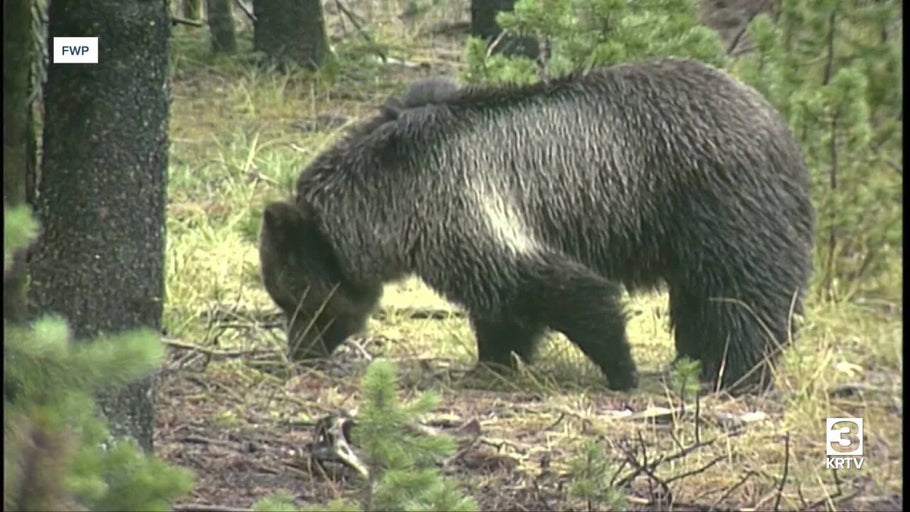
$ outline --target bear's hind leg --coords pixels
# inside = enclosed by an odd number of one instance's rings
[[[789,306],[785,297],[776,297],[770,293],[760,294],[761,300],[736,295],[733,291],[704,291],[691,285],[687,288],[670,286],[670,311],[678,357],[685,356],[701,361],[702,380],[734,393],[768,388],[773,382],[767,362],[775,359],[779,343],[786,341],[786,329]]]
[[[704,313],[704,309],[701,305],[704,301],[692,295],[687,295],[683,286],[671,286],[669,292],[669,300],[670,322],[675,335],[674,339],[677,355],[677,359],[685,357],[700,361],[704,354],[706,338],[698,334],[698,325],[704,324],[704,320],[696,317]]]

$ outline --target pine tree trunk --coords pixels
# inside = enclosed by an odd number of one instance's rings
[[[163,302],[169,90],[168,59],[169,14],[166,1],[119,0],[53,0],[49,13],[49,42],[55,36],[99,36],[99,64],[50,65],[45,92],[45,114],[42,176],[39,185],[38,212],[43,232],[30,268],[32,277],[31,296],[41,313],[57,313],[68,321],[76,340],[143,327],[160,331]],[[132,436],[144,450],[152,452],[154,382],[148,378],[123,388],[106,392],[98,399],[115,437]]]
[[[515,0],[471,0],[471,34],[491,42],[499,36],[502,30],[495,18],[499,12],[511,12],[514,8]],[[494,49],[495,52],[512,56],[523,56],[534,59],[539,55],[539,44],[536,38],[529,36],[516,36],[506,35],[501,38]]]
[[[183,14],[185,18],[192,20],[196,20],[200,19],[201,15],[202,0],[183,0]]]
[[[34,58],[30,0],[10,0],[4,2],[3,13],[4,20],[3,67],[4,100],[3,151],[3,185],[4,205],[12,207],[26,203],[26,179],[28,167],[32,161],[30,153],[33,149],[28,138],[34,133],[29,125],[32,121],[29,112],[30,74],[32,62]],[[25,260],[25,251],[19,251],[15,256],[10,271],[4,273],[4,293],[3,316],[6,321],[19,322],[25,319],[26,309],[25,280],[26,275]]]
[[[208,23],[211,36],[212,51],[215,53],[235,53],[237,49],[234,22],[231,9],[231,0],[206,0],[206,7],[208,18]]]
[[[330,55],[322,8],[320,0],[254,0],[254,12],[256,19],[254,30],[254,45],[256,50],[264,52],[269,58],[279,62],[294,62],[302,66],[312,69],[322,66]]]

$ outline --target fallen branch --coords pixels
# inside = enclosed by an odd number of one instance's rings
[[[432,66],[427,62],[418,62],[402,60],[391,57],[382,57],[383,63],[390,64],[399,65],[408,69],[427,69]]]
[[[404,308],[381,308],[372,315],[374,319],[381,320],[386,319],[393,315],[398,316],[403,316],[410,319],[424,319],[443,320],[451,318],[463,318],[465,315],[463,311],[455,309],[449,310],[443,309],[410,307]]]
[[[199,21],[176,17],[177,16],[171,16],[171,22],[173,26],[180,24],[199,28],[205,26],[204,22]]]
[[[700,512],[720,510],[728,510],[726,509],[719,509],[707,506],[705,504],[694,502],[688,502],[674,501],[672,505],[672,510],[677,511],[688,510]],[[628,503],[643,506],[645,510],[652,509],[661,510],[666,507],[666,503],[632,495],[628,495],[625,499]]]
[[[834,504],[840,501],[843,501],[851,499],[859,495],[863,490],[859,490],[844,496],[839,476],[837,470],[833,469],[831,470],[835,484],[835,492],[824,497],[804,507],[801,511],[808,511],[815,510],[825,505],[829,502]]]
[[[666,481],[667,484],[677,480],[680,480],[687,477],[702,473],[717,463],[726,458],[727,457],[722,455],[717,457],[699,468],[682,473],[669,478]]]
[[[633,467],[633,471],[629,474],[617,481],[616,487],[621,487],[631,482],[635,478],[644,472],[652,471],[660,464],[683,458],[697,450],[711,445],[715,442],[717,438],[712,438],[711,440],[703,442],[697,442],[666,456],[661,456],[649,463],[639,463],[637,459],[633,456],[632,460],[629,460],[629,464]],[[631,453],[626,449],[620,448],[626,453],[627,457]]]
[[[244,14],[254,23],[256,23],[257,19],[253,13],[247,8],[245,4],[243,4],[242,0],[235,0],[235,2]]]
[[[728,489],[726,491],[721,497],[717,499],[711,508],[718,508],[723,501],[727,498],[732,495],[733,492],[741,486],[753,476],[757,473],[755,471],[749,470],[737,483]]]
[[[189,344],[171,340],[162,340],[165,345],[176,349],[187,350],[201,353],[211,357],[222,357],[227,358],[253,356],[274,353],[274,350],[259,349],[247,350],[233,350],[235,351],[211,349],[192,344]]]
[[[211,323],[222,323],[244,321],[270,327],[274,325],[284,325],[284,315],[280,311],[274,310],[260,311],[235,308],[220,307],[205,311],[200,315]],[[426,307],[405,307],[401,308],[389,307],[382,307],[372,313],[372,318],[379,320],[387,319],[393,315],[410,319],[422,319],[443,320],[453,318],[465,318],[464,310]],[[394,63],[395,59],[390,58],[389,61]]]
[[[180,437],[176,439],[177,442],[190,444],[215,445],[231,447],[235,447],[237,443],[230,441],[221,440],[217,439],[213,439],[198,435],[185,435],[187,436]]]
[[[174,512],[251,512],[251,509],[230,507],[205,504],[176,504],[172,507]]]

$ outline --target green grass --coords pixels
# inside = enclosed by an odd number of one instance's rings
[[[334,83],[322,75],[262,68],[243,50],[238,56],[211,58],[203,31],[177,30],[172,40],[174,78],[171,133],[165,321],[169,337],[200,346],[217,345],[219,349],[280,349],[283,341],[278,332],[255,327],[260,316],[276,310],[260,284],[256,240],[263,206],[269,201],[290,197],[297,175],[306,163],[332,142],[341,130],[305,132],[294,124],[321,114],[341,114],[356,120],[370,114],[375,105],[417,73],[379,64],[363,55],[340,61]],[[799,341],[784,354],[776,379],[780,393],[775,398],[750,397],[733,400],[708,395],[701,405],[705,415],[765,411],[769,417],[737,434],[715,422],[706,421],[701,436],[723,439],[711,449],[669,465],[663,470],[674,475],[706,463],[712,457],[723,457],[711,470],[688,478],[676,494],[693,499],[718,498],[749,470],[757,473],[726,499],[733,506],[769,508],[774,500],[784,458],[783,433],[790,434],[789,478],[781,497],[783,509],[800,508],[802,500],[813,502],[833,492],[833,479],[824,467],[825,416],[862,416],[866,422],[866,465],[863,470],[839,473],[845,488],[862,488],[863,496],[902,494],[902,325],[900,314],[883,310],[882,304],[902,307],[900,254],[892,255],[895,280],[876,284],[876,302],[821,303],[810,299]],[[566,469],[565,459],[580,450],[580,439],[595,434],[613,442],[641,431],[656,452],[674,450],[666,428],[691,441],[693,434],[692,417],[679,415],[669,428],[619,420],[606,413],[625,400],[639,410],[651,405],[674,406],[678,401],[654,374],[666,368],[674,356],[665,293],[629,297],[629,335],[640,370],[646,373],[641,389],[624,396],[605,392],[601,374],[560,336],[552,336],[543,347],[541,362],[507,378],[478,375],[465,379],[438,380],[427,384],[424,376],[448,365],[466,370],[476,358],[474,339],[465,318],[454,313],[447,319],[413,319],[402,312],[413,306],[446,310],[454,309],[416,280],[388,285],[382,304],[383,317],[370,319],[367,335],[388,341],[376,350],[401,362],[403,387],[438,386],[446,409],[466,416],[479,407],[497,411],[483,426],[489,434],[531,445],[522,451],[523,464],[531,467],[540,453],[552,454],[554,467]],[[302,397],[323,409],[351,405],[350,381],[341,382],[317,371],[285,381],[265,377],[248,364],[212,363],[205,376],[223,386],[243,387],[241,410],[257,400],[257,390],[280,385],[288,395],[301,382],[316,379],[323,384],[315,396]],[[417,43],[416,30],[389,25],[371,33],[390,55],[403,59],[436,58],[432,48]],[[509,393],[538,394],[547,399],[529,414],[505,414],[505,410],[524,410],[510,402]],[[835,399],[828,391],[848,382],[863,382],[872,387],[858,396]],[[244,328],[226,328],[211,318],[216,311],[236,311],[248,325]],[[229,428],[245,420],[236,410],[226,408],[214,420]],[[294,413],[308,417],[319,414],[298,405]],[[241,37],[241,50],[251,48],[248,34]]]

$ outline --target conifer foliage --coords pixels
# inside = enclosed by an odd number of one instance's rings
[[[443,476],[438,466],[455,452],[455,442],[451,437],[443,435],[427,435],[412,428],[420,416],[429,412],[437,406],[437,398],[432,392],[425,392],[413,401],[402,403],[397,396],[397,373],[393,363],[383,358],[370,363],[361,384],[362,400],[352,431],[352,440],[368,471],[368,476],[358,485],[359,500],[341,499],[307,510],[418,511],[441,511],[464,512],[478,510],[475,501],[463,494],[455,480]],[[253,510],[294,510],[289,493],[278,493],[255,504]]]
[[[572,70],[603,66],[661,56],[691,57],[715,65],[721,65],[726,61],[720,38],[714,31],[697,23],[698,0],[662,0],[643,2],[632,0],[517,0],[513,12],[501,12],[496,19],[506,31],[543,38],[549,42],[550,54],[545,56],[545,76],[560,76]],[[530,82],[539,72],[531,59],[488,54],[484,40],[473,38],[467,44],[468,80],[474,82]]]
[[[149,331],[137,331],[85,342],[73,343],[64,319],[47,316],[27,325],[4,324],[4,510],[168,510],[170,502],[190,489],[193,481],[187,471],[169,466],[159,459],[146,455],[130,440],[113,440],[92,398],[93,391],[120,385],[148,374],[163,359],[163,348],[156,334]],[[27,246],[34,237],[38,226],[25,205],[4,211],[4,272],[8,270],[14,252]]]
[[[817,271],[818,291],[829,299],[846,298],[890,269],[888,256],[900,250],[902,242],[902,94],[901,90],[902,18],[899,1],[858,2],[846,0],[786,0],[781,3],[777,22],[767,15],[761,15],[748,27],[755,49],[737,64],[741,77],[762,92],[787,117],[812,171],[814,199],[818,210]]]

